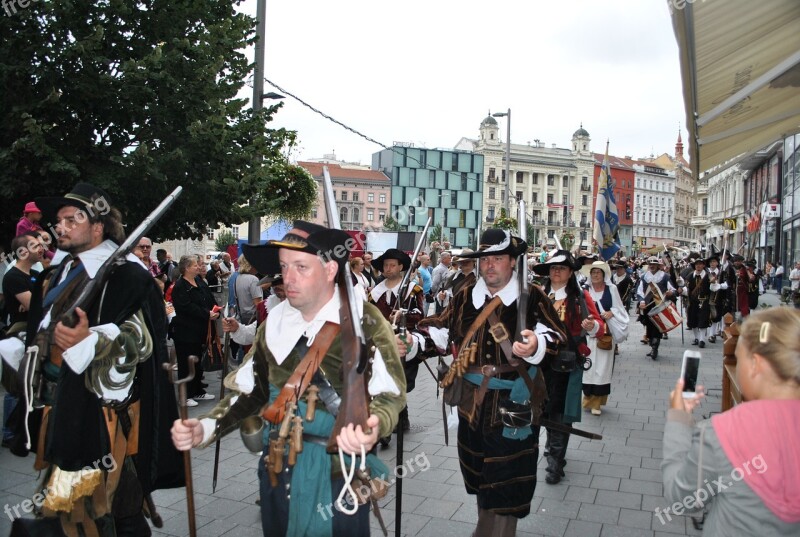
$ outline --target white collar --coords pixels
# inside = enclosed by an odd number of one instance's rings
[[[266,336],[267,345],[279,365],[285,360],[294,348],[301,336],[308,337],[307,346],[311,346],[316,335],[326,322],[331,322],[335,324],[340,324],[339,313],[340,302],[338,290],[335,287],[333,297],[325,304],[311,321],[306,321],[299,310],[291,306],[288,300],[284,300],[273,309],[267,317]],[[363,303],[357,301],[359,305],[357,315],[360,320],[363,309]]]
[[[106,240],[92,249],[77,254],[90,278],[94,278],[102,265],[114,252],[118,248],[117,244],[110,240]],[[125,260],[134,262],[146,270],[147,268],[134,254],[128,253]]]
[[[514,271],[510,280],[501,290],[494,295],[489,291],[483,278],[479,278],[472,290],[472,298],[474,309],[480,309],[485,303],[487,295],[490,299],[495,296],[499,296],[506,307],[511,304],[519,297],[519,291],[516,276],[516,271]]]
[[[565,286],[556,290],[551,289],[550,293],[554,296],[553,300],[563,300],[567,298],[566,284]]]
[[[705,276],[705,271],[700,272],[699,275],[696,271],[692,274],[696,277],[698,276],[702,278]]]
[[[386,283],[388,280],[384,279],[371,290],[370,294],[374,302],[378,302],[385,293],[390,293],[387,297],[387,302],[388,304],[392,297],[398,295],[400,285],[402,281],[398,282],[396,286],[389,288]],[[408,287],[407,299],[413,292],[413,285],[410,283]]]

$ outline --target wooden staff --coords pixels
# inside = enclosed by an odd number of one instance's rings
[[[171,357],[170,362],[162,365],[167,372],[170,382],[178,387],[178,400],[179,412],[182,422],[189,419],[188,413],[186,384],[194,378],[195,374],[195,363],[199,361],[197,356],[191,355],[188,359],[189,372],[185,378],[181,379],[178,376],[176,356]],[[189,533],[190,537],[196,537],[195,506],[194,508],[193,488],[191,464],[191,454],[189,450],[183,452],[187,500],[187,512],[189,527]]]

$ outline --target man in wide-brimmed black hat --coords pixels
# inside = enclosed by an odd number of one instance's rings
[[[706,268],[706,260],[702,258],[695,258],[691,264],[693,269],[685,278],[686,285],[683,289],[683,295],[688,297],[687,314],[687,328],[692,330],[694,338],[692,344],[704,348],[708,328],[710,324],[710,316],[711,310],[709,301],[712,297],[709,274]]]
[[[46,461],[44,480],[48,490],[45,513],[62,512],[59,519],[15,520],[12,534],[78,534],[79,524],[87,534],[98,534],[98,528],[112,528],[99,533],[131,535],[151,535],[142,511],[142,496],[157,488],[183,486],[181,455],[169,446],[169,431],[164,425],[178,416],[173,389],[160,365],[168,359],[164,344],[166,323],[163,296],[145,267],[133,254],[121,258],[113,271],[99,272],[125,239],[122,217],[105,191],[89,183],[80,183],[64,196],[36,198],[43,215],[42,223],[56,235],[59,249],[67,254],[61,264],[44,273],[31,294],[26,345],[38,345],[41,364],[40,390],[35,396],[28,391],[29,401],[20,400],[14,418],[20,443],[11,449],[24,457],[31,446],[38,446],[37,460]],[[96,299],[82,302],[69,319],[64,317],[76,303],[77,298],[90,285],[97,286]],[[124,440],[133,427],[139,433],[135,450]],[[115,468],[128,468],[124,486],[119,486]],[[3,344],[12,344],[21,355],[24,345],[20,340],[6,340]],[[83,491],[76,500],[74,490]],[[41,428],[28,425],[43,423]]]
[[[605,330],[604,324],[590,295],[580,287],[575,273],[581,267],[570,252],[566,250],[555,250],[540,264],[533,268],[536,273],[547,277],[543,289],[565,326],[568,337],[566,348],[573,353],[584,358],[589,355],[586,336],[603,335]],[[546,410],[549,420],[557,423],[572,424],[581,420],[582,378],[583,369],[577,365],[572,371],[559,372],[551,368],[544,371],[548,386],[549,403]],[[570,437],[569,433],[548,427],[544,454],[547,461],[545,482],[549,484],[558,484],[565,475],[566,453]],[[588,313],[588,317],[584,317],[583,305]]]
[[[373,267],[384,275],[384,279],[371,290],[368,296],[368,301],[376,306],[386,320],[395,324],[399,318],[395,318],[402,309],[405,313],[406,327],[407,331],[415,330],[418,322],[424,317],[424,294],[421,287],[411,280],[402,300],[398,300],[400,291],[400,286],[405,272],[409,270],[411,266],[410,256],[398,249],[390,248],[372,262]],[[418,359],[404,361],[404,369],[406,381],[406,393],[413,391],[420,364]],[[400,413],[399,426],[405,431],[410,430],[410,424],[407,405]],[[388,439],[382,439],[382,445],[386,445]]]
[[[617,287],[619,293],[625,306],[626,312],[630,307],[631,299],[633,295],[634,283],[627,271],[627,263],[622,259],[610,266],[613,270],[612,281]]]
[[[481,237],[478,252],[460,254],[459,259],[478,259],[480,276],[475,283],[465,286],[452,299],[449,307],[441,317],[423,319],[419,325],[427,330],[426,339],[415,333],[414,354],[422,341],[427,353],[448,354],[452,342],[459,350],[452,367],[442,382],[447,397],[455,397],[453,403],[459,407],[458,450],[467,492],[476,495],[479,512],[476,535],[514,536],[518,518],[528,516],[535,486],[539,428],[529,426],[531,403],[538,408],[544,401],[527,402],[532,398],[527,383],[541,374],[539,368],[546,370],[550,359],[566,336],[564,329],[549,301],[538,287],[529,287],[526,329],[517,332],[517,307],[520,290],[515,275],[517,259],[527,248],[526,242],[502,229],[488,229]],[[521,411],[520,424],[515,424],[508,412]],[[456,396],[458,386],[462,388],[461,397]]]
[[[228,396],[213,410],[199,420],[176,421],[173,425],[173,442],[181,451],[213,443],[217,437],[235,430],[246,417],[262,415],[272,432],[263,435],[271,440],[261,455],[267,460],[259,465],[260,499],[264,535],[304,535],[369,536],[369,503],[359,507],[354,515],[326,508],[343,488],[344,481],[332,467],[333,455],[327,453],[325,447],[332,433],[336,414],[343,411],[343,376],[342,336],[339,332],[341,302],[337,285],[351,285],[347,264],[351,241],[348,233],[297,220],[293,228],[281,239],[258,246],[244,246],[244,254],[259,272],[267,274],[281,272],[287,298],[271,311],[256,333],[253,348],[236,375],[237,391]],[[405,380],[395,337],[390,326],[375,306],[361,301],[352,314],[360,316],[367,349],[375,349],[364,374],[369,380],[369,415],[365,430],[350,423],[335,438],[338,448],[348,454],[360,456],[363,451],[369,452],[379,438],[390,434],[405,403]],[[317,409],[310,411],[312,420],[294,420],[292,438],[302,438],[302,446],[292,445],[293,441],[277,439],[280,425],[294,414],[305,417],[312,400]],[[386,474],[387,468],[371,453],[365,461],[373,477]],[[298,455],[292,467],[285,458],[292,451]]]
[[[711,296],[709,300],[710,318],[710,323],[707,340],[710,343],[716,343],[717,336],[721,336],[723,328],[722,321],[723,316],[730,311],[730,295],[734,285],[730,283],[735,281],[735,274],[730,266],[726,271],[720,265],[719,254],[713,253],[706,261],[709,277]]]

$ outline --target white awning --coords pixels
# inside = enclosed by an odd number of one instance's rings
[[[684,99],[690,136],[691,165],[696,179],[699,173],[730,161],[737,161],[783,137],[800,131],[800,0],[724,0],[668,0],[680,54]]]

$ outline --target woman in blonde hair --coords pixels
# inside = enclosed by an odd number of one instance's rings
[[[735,354],[737,358],[736,379],[746,401],[725,412],[695,424],[690,413],[702,397],[702,387],[698,387],[698,397],[687,399],[682,397],[683,383],[680,379],[672,393],[665,429],[662,467],[665,497],[672,504],[656,510],[656,516],[664,524],[673,516],[708,509],[702,535],[750,535],[767,536],[800,535],[800,384],[800,311],[779,307],[754,313],[743,323]]]

